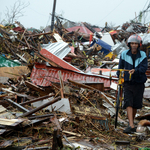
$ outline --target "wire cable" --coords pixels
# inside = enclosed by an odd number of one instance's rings
[[[145,10],[143,11],[137,16],[133,19],[131,20],[133,21],[139,17],[139,16],[144,14],[145,13],[149,11],[148,9],[150,8],[150,2],[149,4]]]
[[[49,15],[45,15],[41,13],[40,13],[37,11],[29,7],[28,6],[29,9],[43,16],[47,17]]]
[[[101,21],[97,23],[100,23],[102,21],[108,16],[115,10],[117,9],[124,0],[123,0],[110,12],[102,19],[101,20]]]
[[[146,5],[149,0],[147,0],[147,1],[144,6],[143,9],[143,11]]]

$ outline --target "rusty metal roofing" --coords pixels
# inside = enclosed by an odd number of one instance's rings
[[[36,85],[45,87],[47,86],[51,86],[51,82],[60,82],[59,79],[58,71],[61,70],[61,73],[63,81],[67,81],[67,79],[73,80],[77,82],[87,83],[91,82],[96,83],[104,83],[104,87],[110,87],[110,81],[109,77],[104,76],[100,75],[94,75],[82,73],[77,72],[61,68],[58,68],[47,66],[44,64],[35,64],[34,68],[32,70],[31,77],[31,81]],[[118,78],[112,78],[112,82],[116,82],[117,83]]]
[[[92,33],[89,29],[84,26],[74,26],[76,27],[67,28],[67,29],[69,32],[74,31],[78,31],[76,30],[80,29],[79,32],[80,33],[87,34],[91,34]]]
[[[47,58],[56,64],[60,67],[67,69],[72,70],[79,72],[83,72],[69,63],[61,59],[47,50],[46,49],[42,49],[40,52],[40,54]]]

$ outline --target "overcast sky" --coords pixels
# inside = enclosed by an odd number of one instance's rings
[[[90,23],[93,25],[97,25],[101,27],[104,27],[106,21],[108,24],[112,24],[116,26],[121,25],[126,22],[129,21],[139,14],[139,12],[145,10],[150,2],[150,0],[56,0],[56,7],[55,11],[57,15],[63,14],[62,15],[63,17],[69,20],[76,22],[85,22]],[[28,2],[30,3],[28,7],[24,9],[24,16],[18,19],[18,21],[26,27],[33,27],[39,29],[41,25],[42,26],[44,27],[51,24],[51,15],[53,7],[54,0],[23,0],[21,1],[26,3]],[[0,23],[5,17],[6,7],[10,8],[11,7],[12,7],[17,0],[0,0],[1,3],[0,8]],[[145,19],[145,23],[150,22],[150,16],[148,13],[146,18]]]

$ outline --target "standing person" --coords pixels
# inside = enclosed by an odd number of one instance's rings
[[[147,69],[147,57],[145,52],[140,50],[140,45],[142,41],[140,36],[139,36],[135,34],[129,37],[127,42],[128,44],[129,50],[126,50],[122,52],[120,57],[118,69],[125,69],[129,70],[129,72],[125,71],[124,74],[124,82],[123,86],[124,96],[124,104],[123,109],[126,109],[127,111],[127,115],[129,122],[129,126],[122,132],[129,134],[136,132],[136,129],[134,125],[134,119],[137,112],[137,109],[141,109],[142,107],[142,102],[144,90],[145,87],[144,84],[146,82],[147,78],[145,73]],[[131,73],[131,78],[129,81],[129,76]],[[117,75],[119,75],[119,72],[117,72]]]

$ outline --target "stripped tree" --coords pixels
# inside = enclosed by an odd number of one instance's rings
[[[11,24],[15,23],[13,22],[18,20],[16,19],[18,19],[23,16],[24,16],[24,9],[29,6],[29,2],[27,3],[25,3],[20,0],[19,0],[15,2],[13,6],[9,7],[11,8],[6,7],[6,13],[5,14],[7,23]]]

